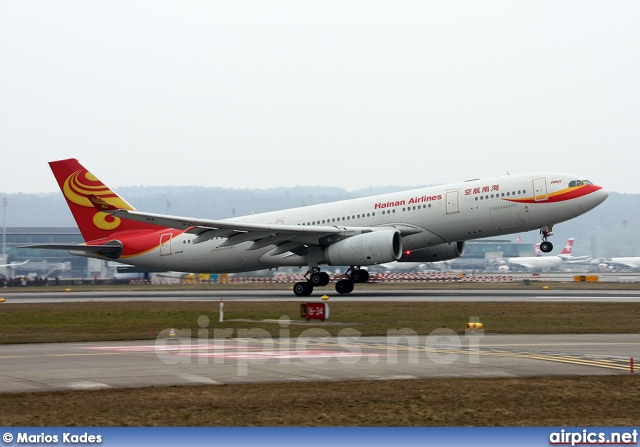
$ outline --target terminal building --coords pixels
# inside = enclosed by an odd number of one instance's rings
[[[0,261],[1,264],[18,263],[28,260],[26,264],[8,268],[0,268],[0,273],[8,277],[23,276],[45,278],[111,278],[116,276],[118,263],[71,255],[67,250],[49,250],[18,248],[20,246],[32,244],[80,244],[84,241],[77,227],[7,227],[2,239],[6,241],[7,260]],[[508,240],[490,239],[467,241],[464,255],[449,266],[434,267],[440,269],[468,270],[483,271],[489,267],[491,259],[503,257],[535,256],[535,243],[514,243]]]

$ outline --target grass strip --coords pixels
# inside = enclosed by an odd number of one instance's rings
[[[0,426],[449,426],[636,426],[640,417],[640,376],[549,377],[473,379],[438,379],[416,380],[282,383],[171,387],[20,394],[3,394],[0,400]]]
[[[47,342],[63,342],[153,339],[165,329],[190,330],[195,338],[202,327],[198,323],[200,317],[207,316],[209,337],[213,337],[215,329],[247,329],[260,328],[272,337],[280,337],[282,327],[277,323],[267,323],[262,320],[277,320],[284,316],[301,323],[288,326],[289,336],[296,337],[309,328],[320,327],[332,335],[337,335],[345,328],[355,329],[362,335],[386,335],[388,330],[410,329],[421,335],[425,335],[439,328],[447,328],[462,334],[470,318],[478,317],[488,333],[534,334],[549,333],[638,333],[640,317],[640,303],[532,303],[454,302],[432,303],[398,302],[362,303],[330,301],[331,317],[326,325],[301,320],[299,302],[239,302],[227,301],[225,305],[225,322],[218,323],[218,302],[100,302],[21,304],[3,303],[0,308],[0,344]]]

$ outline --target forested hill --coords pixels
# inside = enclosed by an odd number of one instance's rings
[[[185,186],[143,187],[120,187],[116,191],[137,209],[157,213],[167,213],[175,215],[218,219],[347,199],[401,190],[411,188],[395,186],[380,187],[354,191],[333,187],[297,187],[260,190],[252,189],[232,189]],[[568,237],[576,237],[574,254],[598,257],[625,256],[640,256],[640,194],[627,194],[611,193],[610,197],[598,208],[574,220],[556,225],[552,242],[563,245]],[[44,194],[0,194],[0,197],[7,198],[6,223],[7,227],[28,226],[76,226],[60,192]],[[538,236],[536,231],[520,235],[523,242],[538,242]],[[515,240],[515,235],[507,235],[503,239]]]

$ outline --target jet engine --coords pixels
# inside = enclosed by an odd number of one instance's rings
[[[441,244],[426,248],[403,253],[401,259],[400,257],[399,262],[436,262],[449,260],[457,258],[464,254],[465,246],[465,241],[457,241],[457,242]]]
[[[324,251],[325,259],[328,265],[353,266],[374,265],[399,260],[402,254],[402,242],[399,230],[382,230],[357,235],[341,240],[326,247]]]

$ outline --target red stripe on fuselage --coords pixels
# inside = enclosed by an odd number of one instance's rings
[[[549,194],[547,200],[535,200],[534,198],[518,199],[505,199],[505,200],[518,203],[552,203],[561,202],[574,199],[588,195],[602,189],[602,186],[592,185],[583,185],[576,187],[568,188]]]

